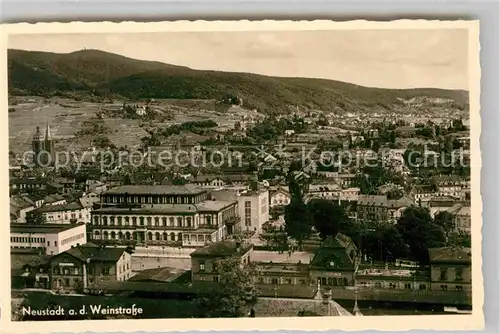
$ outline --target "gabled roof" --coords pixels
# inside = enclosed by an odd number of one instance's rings
[[[54,258],[63,254],[67,254],[72,256],[78,259],[83,262],[117,262],[123,254],[123,253],[127,252],[127,248],[109,247],[102,247],[92,243],[88,243],[83,245],[71,248],[65,252],[59,254],[53,257]]]
[[[204,247],[200,248],[195,251],[191,253],[191,257],[201,256],[214,257],[228,257],[239,254],[243,254],[253,247],[252,245],[241,243],[239,243],[234,240],[226,240],[223,241],[212,243]]]
[[[387,207],[387,197],[383,195],[359,195],[358,200],[358,205],[363,206]]]
[[[439,262],[440,263],[454,262],[467,263],[471,263],[472,256],[470,248],[456,247],[444,247],[440,248],[433,248],[429,249],[429,254],[430,262],[433,263]]]
[[[352,242],[350,238],[340,233],[339,233],[334,237],[330,236],[324,241],[311,262],[311,266],[324,268],[327,269],[353,269],[355,259],[347,252],[347,248]]]

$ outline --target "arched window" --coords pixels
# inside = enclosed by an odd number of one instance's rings
[[[170,233],[170,239],[171,241],[175,241],[175,233],[171,232],[173,233]]]
[[[160,234],[161,233],[157,232],[155,234],[155,240],[158,241],[160,240]]]
[[[206,221],[207,225],[211,225],[212,223],[212,217],[210,216],[206,216]]]
[[[118,226],[122,226],[122,217],[120,216],[118,217],[117,218],[117,224]]]
[[[142,217],[139,217],[139,224],[140,226],[144,226],[144,217],[140,216]]]
[[[103,216],[105,217],[102,217],[102,225],[107,226],[107,217]]]
[[[149,241],[153,240],[153,236],[152,232],[148,232],[147,237],[148,235],[148,240],[151,240]]]
[[[97,231],[94,231],[94,238],[96,239],[100,239],[100,235],[99,231],[95,230]]]
[[[132,226],[137,226],[137,217],[132,217]]]
[[[187,227],[191,227],[192,218],[191,217],[187,217],[186,219]]]
[[[126,232],[125,235],[125,239],[130,240],[131,238],[131,233],[130,232]]]
[[[151,226],[152,224],[152,217],[147,217],[147,226]]]
[[[108,233],[109,232],[105,231],[103,233],[103,239],[106,240],[108,239]]]
[[[169,226],[173,227],[174,225],[174,218],[172,217],[169,218],[169,224],[170,222]]]
[[[183,218],[179,217],[177,219],[177,226],[181,227],[182,225],[182,219]]]
[[[168,218],[164,217],[162,219],[162,224],[163,226],[167,226],[167,219]]]
[[[124,236],[122,232],[120,232],[122,231],[118,232],[118,239],[122,240]]]
[[[333,286],[333,278],[329,277],[331,278],[328,278],[328,284],[329,286]]]
[[[164,241],[168,241],[168,235],[165,231],[163,234],[163,239]]]
[[[124,221],[124,225],[127,226],[129,226],[130,222],[130,218],[128,217],[129,216],[125,217]]]
[[[182,233],[179,232],[177,238],[178,241],[182,241]]]
[[[155,222],[154,226],[158,227],[159,225],[159,217],[155,217],[154,222],[155,220]]]
[[[114,240],[116,238],[116,234],[113,230],[110,234],[110,239]]]
[[[110,218],[110,224],[111,226],[115,225],[115,217],[113,216],[111,217]]]

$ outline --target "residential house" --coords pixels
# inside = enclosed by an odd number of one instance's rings
[[[219,275],[216,267],[217,261],[233,257],[238,257],[243,264],[249,264],[251,261],[251,254],[254,247],[249,243],[241,242],[233,240],[225,240],[223,241],[213,243],[198,249],[190,254],[191,258],[191,262],[192,282],[219,282]]]
[[[238,202],[239,214],[241,218],[241,229],[244,231],[260,232],[262,228],[262,225],[269,221],[269,191],[266,189],[260,189],[258,190],[251,190],[240,193],[237,198]]]
[[[70,248],[71,249],[50,258],[50,285],[52,290],[61,291],[70,291],[83,292],[102,282],[124,281],[131,277],[132,273],[131,258],[130,252],[125,248],[100,246],[90,243],[86,244]]]
[[[10,213],[11,221],[18,223],[26,223],[26,214],[31,211],[35,210],[35,203],[26,197],[18,196],[10,196]]]
[[[285,206],[289,204],[291,200],[291,196],[289,192],[281,187],[279,187],[275,190],[270,192],[269,195],[269,205],[272,209],[272,207],[281,206]]]
[[[472,278],[471,271],[471,261],[472,257],[470,248],[452,247],[445,247],[443,248],[434,248],[429,250],[429,255],[431,271],[431,286],[432,290],[450,291],[471,291]]]
[[[90,223],[90,212],[91,208],[85,207],[78,201],[66,204],[52,205],[45,205],[32,211],[36,213],[42,214],[45,218],[45,223],[50,224],[73,224],[81,222],[86,223]]]

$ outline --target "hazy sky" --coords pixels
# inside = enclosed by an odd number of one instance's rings
[[[153,60],[199,69],[248,72],[276,76],[313,77],[344,81],[366,86],[389,88],[431,87],[453,89],[468,89],[468,30],[452,29],[433,30],[344,30],[322,31],[280,32],[187,32],[120,34],[62,34],[40,35],[10,35],[9,48],[67,53],[85,48],[107,51],[138,59]]]

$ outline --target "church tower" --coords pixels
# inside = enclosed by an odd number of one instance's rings
[[[36,130],[36,131],[32,139],[32,150],[34,154],[33,160],[34,164],[38,166],[40,161],[39,159],[41,153],[44,149],[44,143],[41,132],[40,133],[40,129],[37,125]]]
[[[48,122],[47,121],[44,139],[44,145],[43,145],[47,161],[45,163],[48,165],[52,165],[54,162],[55,154],[54,141],[52,137],[50,127]]]

